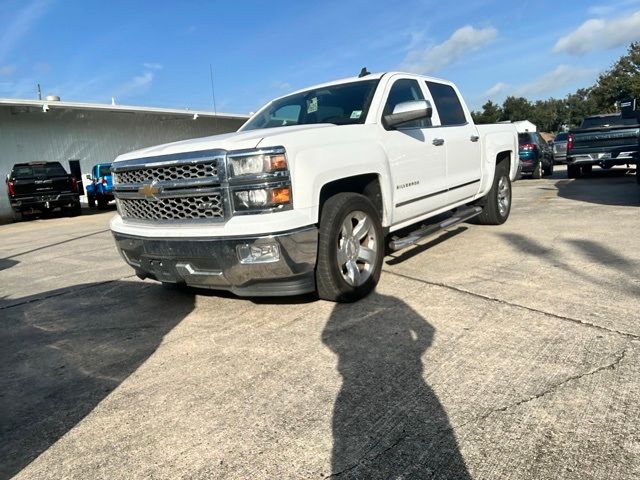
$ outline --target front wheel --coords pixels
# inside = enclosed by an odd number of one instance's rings
[[[509,171],[505,163],[502,163],[497,166],[492,186],[489,192],[480,204],[483,206],[483,210],[475,219],[475,223],[486,225],[499,225],[504,223],[507,219],[510,213],[512,196],[511,184],[509,176]]]
[[[384,240],[380,217],[372,202],[365,196],[354,193],[339,193],[329,198],[322,208],[319,232],[318,257],[316,269],[316,281],[318,296],[322,299],[339,302],[352,302],[367,296],[377,285],[381,271],[384,252]]]

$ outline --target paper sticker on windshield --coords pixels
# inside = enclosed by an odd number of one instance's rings
[[[351,119],[358,119],[361,117],[362,111],[360,110],[353,110],[350,116]]]
[[[317,97],[313,97],[312,99],[308,100],[308,105],[307,110],[307,114],[316,112],[318,109],[318,101]]]

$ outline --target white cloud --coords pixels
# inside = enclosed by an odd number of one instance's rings
[[[609,49],[619,47],[640,39],[640,10],[632,14],[609,20],[597,19],[591,19],[586,21],[575,30],[569,34],[559,39],[553,48],[553,52],[563,52],[575,55],[582,55],[598,49]]]
[[[499,96],[504,93],[508,89],[509,85],[503,82],[498,82],[490,88],[484,92],[483,96],[489,98],[494,98]]]
[[[142,63],[143,67],[152,70],[159,70],[163,68],[163,65],[158,63]]]
[[[282,90],[289,90],[291,89],[291,85],[287,82],[277,80],[272,82],[271,86],[275,89]]]
[[[40,17],[46,12],[50,0],[33,0],[17,13],[17,15],[12,19],[3,18],[2,24],[3,24],[2,32],[0,35],[0,62],[12,52],[14,47],[32,28]]]
[[[610,1],[609,3],[605,4],[594,5],[588,8],[588,14],[596,16],[603,16],[618,12],[623,8],[628,7],[639,4],[640,0],[621,0],[617,1]]]
[[[115,89],[113,95],[117,97],[126,97],[147,90],[153,81],[154,77],[154,72],[146,72],[142,74],[134,77],[120,86],[119,88]]]
[[[559,88],[597,73],[595,70],[569,66],[570,65],[559,65],[558,67],[542,75],[531,82],[520,87],[515,90],[515,94],[523,96],[543,94],[555,91]]]
[[[8,65],[4,66],[0,66],[0,75],[9,75],[13,73],[16,69],[17,68],[13,65]]]
[[[456,62],[467,54],[474,51],[491,42],[497,37],[497,29],[490,27],[479,29],[470,26],[464,26],[453,33],[451,37],[442,43],[428,48],[413,48],[407,54],[402,65],[402,69],[412,72],[423,74],[429,74],[441,69],[446,66]]]

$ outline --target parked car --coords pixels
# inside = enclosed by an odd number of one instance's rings
[[[521,167],[520,169],[522,174],[531,174],[533,178],[538,179],[545,175],[552,175],[554,169],[553,152],[547,143],[538,132],[525,132],[518,134],[519,146],[519,156]]]
[[[111,170],[111,163],[106,164],[98,164],[93,167],[91,173],[86,177],[92,182],[86,187],[86,191],[89,207],[95,207],[97,203],[98,209],[103,209],[107,207],[109,202],[114,200]]]
[[[31,162],[15,164],[6,179],[10,204],[14,212],[15,219],[20,220],[25,215],[41,213],[45,214],[57,210],[65,210],[72,215],[79,215],[81,210],[77,180],[69,174],[59,162]]]
[[[378,283],[386,247],[396,252],[436,232],[471,218],[482,224],[502,224],[509,216],[511,204],[511,182],[517,170],[517,134],[514,124],[475,125],[454,83],[443,80],[405,73],[371,74],[316,86],[268,102],[235,133],[184,141],[141,150],[119,156],[112,165],[114,191],[119,212],[110,223],[119,252],[140,277],[207,288],[230,290],[241,296],[292,295],[316,291],[320,298],[335,301],[352,301],[367,295]]]
[[[622,114],[609,114],[586,117],[579,128],[569,131],[567,145],[567,178],[577,178],[592,171],[593,165],[599,165],[605,169],[615,165],[640,164],[640,111],[633,108]],[[637,179],[640,183],[640,174]]]
[[[553,142],[553,156],[555,164],[564,164],[566,160],[567,138],[568,134],[566,132],[562,132],[557,134]]]

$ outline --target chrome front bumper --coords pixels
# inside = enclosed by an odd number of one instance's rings
[[[191,286],[211,289],[228,290],[240,296],[285,296],[306,293],[316,290],[314,272],[317,253],[318,229],[314,226],[292,231],[266,236],[242,237],[184,238],[171,238],[161,239],[134,236],[113,232],[117,247],[126,262],[135,269],[137,275],[142,278],[151,278],[162,282],[181,283]],[[263,246],[277,244],[279,251],[279,260],[268,263],[241,263],[237,249],[238,246]]]

